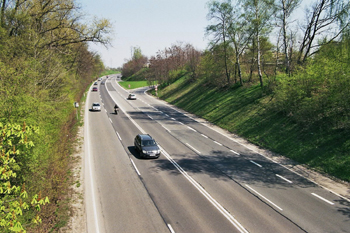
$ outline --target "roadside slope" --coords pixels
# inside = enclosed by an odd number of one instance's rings
[[[230,89],[221,89],[210,86],[203,81],[198,80],[194,82],[189,79],[183,77],[171,85],[158,91],[158,97],[203,119],[209,124],[217,126],[235,138],[242,137],[246,139],[238,139],[248,144],[260,153],[270,157],[282,164],[325,187],[350,199],[350,192],[348,180],[350,169],[349,165],[341,161],[342,157],[350,153],[348,146],[349,140],[345,132],[330,131],[326,132],[316,128],[306,129],[302,128],[293,122],[288,118],[277,112],[273,108],[273,96],[265,95],[259,86],[243,87],[234,87]],[[337,180],[337,184],[333,183]]]

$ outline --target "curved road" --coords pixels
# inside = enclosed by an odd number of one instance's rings
[[[128,93],[117,84],[118,75],[113,75],[99,82],[99,92],[89,92],[86,103],[84,134],[85,140],[85,198],[88,227],[88,232],[208,232],[350,232],[350,209],[348,201],[326,190],[238,143],[233,139],[204,125],[189,117],[186,113],[144,93],[146,88],[131,91],[137,95],[137,100],[126,100]],[[139,133],[149,133],[161,145],[162,153],[159,159],[140,159],[133,146],[133,139]],[[99,102],[103,105],[101,112],[89,112],[92,102]],[[116,102],[121,109],[118,115],[113,114],[113,107]]]

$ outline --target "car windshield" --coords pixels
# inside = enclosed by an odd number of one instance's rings
[[[155,146],[156,144],[154,140],[144,140],[146,141],[142,141],[142,146]]]
[[[93,106],[100,106],[100,104],[98,103],[93,103]]]

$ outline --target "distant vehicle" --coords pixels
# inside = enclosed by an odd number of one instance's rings
[[[129,94],[128,97],[129,100],[136,100],[136,95],[134,94]]]
[[[97,87],[93,87],[92,91],[98,91],[98,88]]]
[[[94,82],[94,85],[98,85],[98,82]]]
[[[92,105],[91,110],[94,111],[101,111],[101,107],[100,103],[96,102],[95,101]]]
[[[98,81],[102,81],[102,78],[98,78]]]
[[[160,154],[160,149],[157,144],[155,140],[148,134],[139,134],[135,137],[134,141],[134,145],[136,150],[139,151],[140,155],[140,157],[144,158],[148,157],[149,158],[159,158]]]

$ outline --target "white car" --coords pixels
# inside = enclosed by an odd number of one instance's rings
[[[102,78],[98,78],[98,81],[102,81]]]
[[[94,111],[101,111],[101,107],[100,103],[96,102],[95,101],[92,105],[91,110]]]
[[[128,97],[129,100],[136,100],[136,95],[134,94],[129,94]]]

